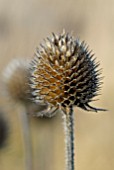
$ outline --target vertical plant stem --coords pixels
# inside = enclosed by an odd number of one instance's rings
[[[33,170],[33,161],[32,157],[33,159],[32,150],[32,145],[31,138],[30,129],[29,122],[29,118],[26,112],[25,110],[25,112],[21,112],[20,115],[21,128],[23,141],[24,149],[25,158],[25,162],[26,170]]]
[[[66,170],[74,170],[74,122],[73,113],[73,109],[71,106],[70,108],[66,108],[66,110],[63,116],[64,122],[65,139],[66,157]]]

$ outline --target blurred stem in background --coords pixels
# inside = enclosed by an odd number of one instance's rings
[[[30,127],[29,122],[30,124],[29,119],[29,117],[27,113],[26,109],[24,109],[22,110],[24,111],[19,113],[20,122],[21,126],[20,125],[21,129],[22,137],[23,141],[24,149],[25,162],[26,170],[33,170],[33,154],[32,145],[31,138]]]
[[[74,122],[73,113],[73,109],[72,107],[68,108],[70,107],[66,108],[65,113],[63,113],[64,127],[65,135],[65,139],[66,155],[66,170],[74,170]]]

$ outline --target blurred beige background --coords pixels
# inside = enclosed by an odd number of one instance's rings
[[[77,170],[114,170],[114,103],[114,78],[113,74],[114,70],[114,0],[63,0],[54,0],[56,1],[48,0],[0,0],[0,69],[1,73],[10,60],[16,57],[26,57],[32,58],[36,48],[42,40],[44,38],[51,35],[51,32],[60,33],[64,27],[68,31],[73,31],[73,35],[80,38],[81,40],[85,40],[93,50],[97,58],[101,63],[101,67],[103,68],[104,82],[102,90],[102,95],[98,97],[100,100],[92,104],[99,107],[108,108],[108,112],[96,114],[88,113],[75,107],[75,131],[76,143],[75,147],[76,157],[75,156]],[[64,138],[63,134],[61,114],[58,114],[54,119],[31,119],[31,124],[32,138],[34,150],[34,170],[63,170],[65,165],[64,158]],[[10,129],[9,139],[7,147],[0,151],[0,170],[24,170],[23,149],[21,133],[18,115],[18,109],[13,110],[13,107],[7,111],[6,116],[8,119],[11,126]],[[4,103],[1,97],[0,102],[2,107],[8,106],[8,103]]]

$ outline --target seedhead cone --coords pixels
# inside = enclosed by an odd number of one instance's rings
[[[40,45],[40,48],[37,49],[37,52],[31,64],[31,86],[33,91],[32,93],[34,98],[36,102],[43,102],[47,103],[51,106],[57,108],[61,108],[63,111],[67,107],[77,106],[83,109],[89,111],[89,110],[96,111],[104,109],[98,109],[91,106],[89,104],[98,93],[102,83],[100,75],[99,64],[94,56],[91,51],[89,51],[87,46],[84,41],[80,43],[79,39],[75,39],[69,34],[63,33],[59,35],[53,34],[52,38],[46,38],[45,43]]]

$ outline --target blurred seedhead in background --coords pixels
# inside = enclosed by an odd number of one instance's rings
[[[28,66],[28,61],[27,61],[23,59],[15,59],[13,60],[12,60],[6,68],[3,73],[3,81],[4,91],[3,91],[7,98],[10,100],[11,100],[12,98],[13,102],[17,103],[21,103],[25,105],[27,105],[29,102],[29,88],[27,80],[28,74],[27,70]]]
[[[2,82],[3,93],[5,97],[7,100],[8,105],[12,105],[13,103],[13,107],[18,105],[20,106],[24,106],[26,109],[28,114],[35,116],[45,116],[49,117],[53,115],[48,114],[49,112],[49,110],[48,105],[44,104],[37,103],[37,105],[32,101],[31,88],[29,84],[30,71],[29,68],[29,60],[20,58],[21,59],[14,59],[10,62],[6,68],[3,73],[3,84]],[[41,112],[43,113],[40,113]]]

